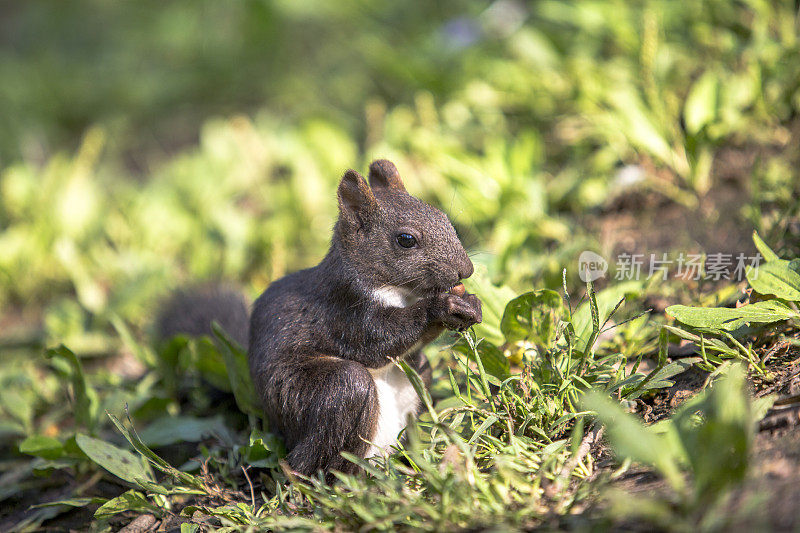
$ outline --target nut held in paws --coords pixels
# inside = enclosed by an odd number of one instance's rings
[[[460,283],[451,288],[449,292],[457,296],[462,296],[466,293],[466,289],[463,283]]]

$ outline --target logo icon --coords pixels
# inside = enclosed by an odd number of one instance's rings
[[[608,269],[608,263],[603,257],[596,253],[588,250],[582,252],[579,257],[579,273],[580,279],[584,282],[594,281],[604,276]]]

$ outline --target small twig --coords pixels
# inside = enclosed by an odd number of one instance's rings
[[[241,468],[248,483],[250,489],[252,508],[252,512],[255,513],[255,503],[254,488],[252,483],[247,472],[247,468],[245,468],[242,464]]]
[[[764,354],[761,358],[762,363],[766,364],[769,359],[774,357],[780,350],[788,348],[790,345],[789,343],[784,341],[785,342],[778,342],[772,345]]]
[[[597,444],[602,437],[605,427],[596,422],[583,438],[579,447],[574,456],[564,464],[553,486],[553,494],[560,494],[569,482],[569,478],[576,467],[587,455],[595,444]]]
[[[145,533],[154,530],[158,523],[156,517],[151,514],[142,514],[134,519],[125,526],[119,530],[119,533]]]

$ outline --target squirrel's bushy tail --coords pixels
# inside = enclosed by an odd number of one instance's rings
[[[203,286],[177,291],[162,304],[155,323],[155,333],[158,341],[162,342],[180,334],[196,337],[206,335],[213,338],[212,321],[218,322],[229,336],[247,350],[248,342],[249,318],[248,305],[243,295],[237,290],[228,286]]]

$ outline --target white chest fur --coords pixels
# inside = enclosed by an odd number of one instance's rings
[[[372,296],[377,302],[385,307],[396,307],[400,308],[407,307],[416,303],[419,299],[410,291],[404,288],[390,285],[386,285],[373,291]]]
[[[403,371],[392,363],[381,368],[375,369],[369,369],[376,386],[379,410],[377,426],[375,433],[371,439],[372,444],[365,457],[369,457],[380,454],[382,450],[386,450],[397,441],[398,434],[406,425],[408,415],[415,416],[419,406],[419,399],[416,392]]]

